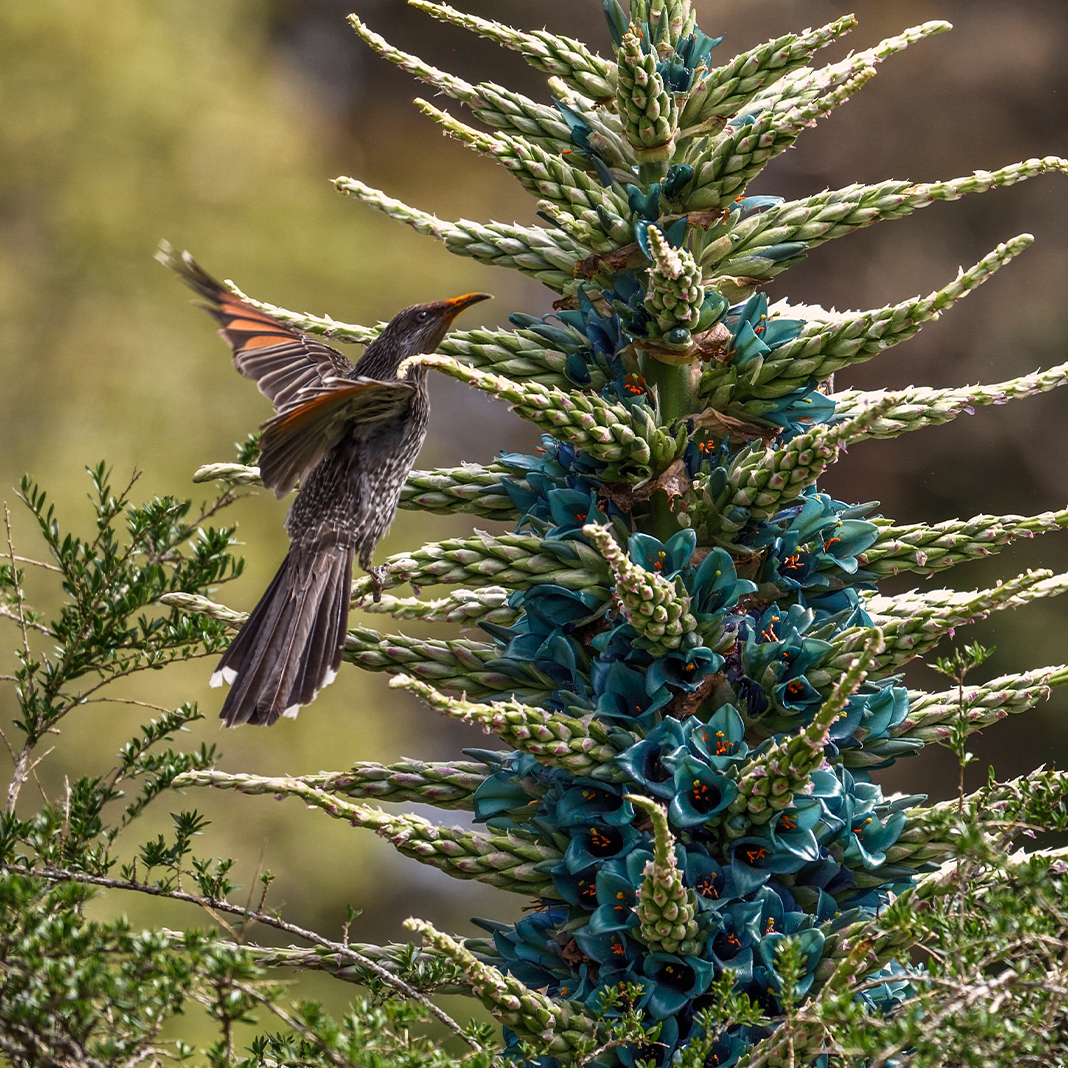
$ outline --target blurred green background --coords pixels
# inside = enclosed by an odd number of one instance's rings
[[[393,0],[41,0],[0,5],[0,484],[12,505],[17,550],[32,556],[38,547],[11,489],[26,470],[48,487],[64,522],[84,531],[89,521],[84,466],[106,457],[120,484],[134,467],[144,471],[134,497],[203,495],[188,479],[200,463],[233,458],[233,445],[268,414],[267,402],[235,373],[208,317],[189,307],[188,294],[151,256],[160,237],[192,251],[207,268],[263,300],[359,323],[374,323],[407,304],[484,288],[498,298],[466,315],[461,325],[504,324],[511,310],[546,314],[552,295],[529,281],[463,260],[333,191],[329,179],[347,172],[442,217],[533,221],[534,204],[504,172],[446,139],[409,104],[423,89],[363,49],[343,19],[351,8],[393,42],[469,78],[491,77],[544,98],[543,78],[511,54],[443,26]],[[948,18],[957,28],[891,59],[875,82],[774,164],[757,188],[791,197],[859,181],[948,178],[1034,156],[1068,153],[1068,10],[1061,0],[726,0],[698,3],[700,26],[727,35],[715,58],[855,10],[861,25],[827,60],[927,19]],[[771,287],[771,294],[842,308],[873,307],[941,286],[1004,239],[1027,230],[1039,237],[1035,248],[915,339],[836,383],[871,387],[996,381],[1068,359],[1068,183],[1047,177],[867,230],[819,250]],[[470,915],[515,918],[523,901],[397,858],[385,843],[291,802],[201,792],[185,801],[212,816],[201,854],[239,857],[246,886],[261,866],[278,874],[270,901],[294,921],[337,937],[347,903],[365,909],[350,933],[359,942],[402,938],[401,920],[413,913],[465,934]],[[845,500],[881,499],[885,513],[905,523],[986,512],[1036,512],[1068,502],[1068,397],[1054,394],[979,413],[942,429],[857,447],[822,485]],[[206,663],[196,662],[139,681],[128,693],[168,705],[196,699],[208,715],[192,739],[221,745],[224,769],[270,774],[341,770],[354,760],[438,759],[493,740],[451,724],[386,688],[386,678],[350,669],[293,723],[221,733]],[[435,381],[431,432],[419,466],[489,460],[500,448],[527,448],[537,437],[499,405],[448,380]],[[1068,603],[1049,602],[970,628],[959,637],[999,646],[983,677],[1066,660]],[[41,773],[44,790],[57,791],[66,775],[106,770],[139,721],[136,708],[96,704],[71,717]],[[1068,745],[1063,697],[976,740],[975,786],[990,762],[1002,778],[1062,759]],[[249,565],[224,598],[236,607],[251,608],[285,552],[284,506],[261,492],[234,507]],[[598,0],[483,1],[460,6],[525,27],[547,26],[608,50]],[[1068,534],[1024,544],[944,578],[959,588],[979,587],[1034,565],[1068,570]],[[949,797],[956,787],[953,757],[936,750],[884,773],[886,787]],[[401,514],[378,555],[470,529],[470,522]],[[198,923],[203,917],[112,896],[100,908],[128,910],[141,922]],[[936,676],[919,667],[908,674],[911,684],[943,688]],[[0,715],[9,721],[14,705],[5,691]],[[172,798],[153,817],[162,830]],[[45,607],[55,594],[35,584]]]

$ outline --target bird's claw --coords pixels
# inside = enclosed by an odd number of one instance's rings
[[[381,600],[382,591],[385,587],[389,570],[388,566],[383,565],[375,567],[367,567],[366,571],[371,580],[373,588],[373,601],[378,604]]]

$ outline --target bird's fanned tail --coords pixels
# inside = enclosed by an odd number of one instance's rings
[[[225,681],[232,685],[220,714],[228,727],[243,724],[270,725],[281,716],[293,716],[336,676],[345,639],[352,576],[353,548],[344,546],[309,547],[294,545],[261,599],[223,657],[210,681],[215,687]]]

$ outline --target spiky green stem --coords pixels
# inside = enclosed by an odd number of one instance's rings
[[[929,183],[914,183],[892,180],[868,186],[857,184],[820,193],[802,200],[787,202],[740,221],[732,231],[733,246],[728,256],[715,267],[715,272],[768,280],[790,265],[790,261],[769,260],[763,253],[768,247],[804,240],[810,249],[852,231],[880,221],[905,217],[938,201],[958,199],[970,193],[1008,186],[1042,174],[1068,172],[1068,161],[1053,156],[1029,160],[992,171],[981,171],[949,181]],[[838,220],[817,222],[814,234],[809,219],[819,219],[820,209],[832,205],[840,215]]]
[[[820,28],[800,34],[789,34],[760,45],[736,56],[728,63],[709,72],[705,79],[697,81],[687,98],[680,114],[680,139],[716,132],[733,116],[744,111],[746,104],[768,86],[793,70],[805,65],[815,52],[838,39],[857,25],[856,19],[850,14]]]
[[[836,414],[849,418],[855,410],[873,401],[888,397],[893,398],[895,403],[867,432],[867,438],[891,438],[908,432],[946,423],[963,413],[970,413],[974,407],[1006,403],[1010,399],[1033,396],[1056,388],[1068,381],[1068,362],[1028,375],[993,384],[953,389],[940,389],[917,387],[899,391],[856,391],[835,395]]]
[[[967,271],[961,271],[951,283],[929,294],[871,311],[844,314],[829,321],[822,314],[805,325],[798,337],[774,348],[752,372],[738,376],[730,366],[713,362],[702,374],[698,392],[710,407],[723,411],[730,402],[737,401],[739,414],[760,417],[774,401],[805,386],[813,378],[824,381],[837,371],[872,358],[880,352],[915,335],[925,322],[931,321],[985,281],[1034,242],[1030,234],[1023,234],[1001,244]],[[841,205],[828,204],[829,218],[820,220],[820,211],[814,212],[814,229],[806,229],[806,235],[818,232],[820,226],[828,226]]]
[[[930,575],[963,562],[993,555],[1017,539],[1062,529],[1068,526],[1068,509],[1025,517],[1012,515],[977,515],[965,520],[955,519],[932,525],[922,524],[894,525],[879,516],[870,521],[880,528],[879,541],[857,556],[860,567],[877,578],[908,572]]]
[[[486,764],[470,761],[429,763],[415,760],[404,760],[390,765],[373,762],[356,762],[349,771],[290,777],[284,779],[324,793],[342,795],[351,799],[396,802],[430,803],[444,809],[471,810],[473,794],[489,775]],[[180,786],[213,786],[237,789],[246,794],[275,794],[279,778],[250,775],[231,775],[213,770],[189,773]]]
[[[619,777],[613,763],[622,749],[610,739],[610,733],[600,721],[588,716],[581,719],[541,708],[524,705],[515,699],[498,702],[477,703],[447,696],[426,683],[405,675],[396,675],[389,685],[412,692],[433,708],[449,717],[476,723],[500,736],[505,742],[537,757],[541,763],[570,770],[574,775],[613,779]]]
[[[387,558],[386,590],[406,582],[419,587],[442,584],[458,584],[476,586],[506,586],[513,590],[548,583],[575,590],[589,590],[607,598],[608,570],[601,556],[589,546],[575,540],[547,545],[537,536],[525,534],[490,534],[477,530],[472,536],[425,544],[416,550],[399,553]],[[353,596],[362,598],[375,592],[370,578],[360,578],[353,583]]]
[[[515,269],[536,279],[557,292],[573,287],[574,266],[586,255],[586,250],[577,245],[562,231],[495,223],[485,225],[462,219],[452,223],[411,207],[353,178],[339,177],[333,182],[339,191],[356,196],[363,202],[396,220],[407,224],[418,232],[441,240],[452,253],[471,257],[485,263]]]
[[[694,169],[693,190],[684,202],[687,211],[714,209],[731,203],[770,160],[790,147],[807,127],[839,106],[875,75],[874,67],[858,62],[854,73],[824,94],[802,103],[790,103],[780,110],[768,109],[751,123],[729,128],[716,138],[708,149],[698,154],[691,162]],[[733,256],[719,265],[713,265],[713,276],[744,273],[733,268]]]
[[[908,597],[903,599],[875,598],[878,610],[873,616],[883,631],[885,642],[884,652],[877,658],[872,674],[878,678],[892,673],[908,661],[929,651],[945,636],[964,624],[985,618],[993,611],[1022,605],[1038,598],[1056,595],[1068,589],[1068,576],[1054,576],[1048,571],[1028,571],[993,588],[959,593],[952,591],[936,591],[925,598]],[[821,665],[805,673],[811,684],[821,691],[832,686],[849,662],[850,653],[864,642],[868,628],[854,627],[835,636],[833,643],[835,649]]]
[[[543,146],[559,150],[570,146],[570,133],[567,124],[556,109],[533,100],[494,83],[484,82],[475,85],[430,65],[415,55],[402,51],[371,30],[356,14],[350,14],[347,19],[357,35],[378,54],[404,71],[456,99],[468,104],[478,119],[502,130],[538,140]]]
[[[412,6],[440,20],[472,31],[505,47],[519,52],[528,63],[536,69],[562,78],[577,91],[595,99],[611,99],[614,95],[615,66],[593,53],[581,42],[567,37],[551,34],[544,30],[521,31],[497,22],[477,17],[428,0],[408,0]]]
[[[687,441],[685,427],[671,428],[658,425],[654,413],[645,405],[609,401],[582,391],[566,392],[532,382],[517,383],[503,377],[464,366],[454,359],[439,354],[423,354],[406,360],[399,373],[403,374],[408,366],[417,364],[433,368],[508,402],[517,414],[612,466],[604,474],[604,478],[624,477],[629,473],[643,479],[663,470],[682,454]]]
[[[584,220],[594,241],[588,246],[594,251],[608,251],[628,238],[630,231],[624,221],[630,213],[626,199],[613,189],[604,187],[599,180],[567,162],[558,152],[548,151],[535,142],[502,133],[492,134],[467,125],[423,99],[415,102],[423,113],[435,120],[449,134],[475,150],[492,158],[512,173],[528,191],[559,206]],[[617,220],[618,230],[606,230],[603,225],[604,211]]]
[[[562,851],[515,834],[484,834],[439,826],[413,814],[391,814],[370,806],[345,801],[335,793],[315,787],[298,778],[233,775],[213,771],[188,773],[174,784],[182,786],[207,786],[244,792],[294,796],[336,818],[370,829],[388,841],[402,854],[443,870],[456,878],[473,879],[521,894],[552,898],[559,897],[550,877],[539,869],[547,862],[558,862],[562,857]]]
[[[445,597],[425,602],[418,597],[402,598],[383,593],[376,602],[373,595],[354,599],[351,606],[372,614],[388,614],[394,619],[449,623],[464,625],[479,622],[487,622],[509,627],[520,617],[521,611],[507,604],[511,592],[501,586],[491,586],[476,590],[458,590]]]
[[[563,1063],[568,1064],[575,1060],[577,1051],[586,1048],[599,1029],[597,1022],[583,1012],[578,1004],[551,998],[529,988],[514,978],[479,960],[460,943],[436,930],[426,921],[410,919],[404,924],[408,929],[422,935],[425,941],[439,953],[460,965],[470,980],[472,991],[497,1019],[516,1032],[522,1039],[533,1041]]]

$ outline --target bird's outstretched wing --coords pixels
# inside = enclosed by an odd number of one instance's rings
[[[261,479],[279,498],[287,494],[345,433],[347,428],[358,422],[365,431],[376,423],[402,416],[406,411],[416,387],[405,381],[384,381],[362,377],[350,378],[330,377],[318,384],[306,388],[293,398],[293,402],[262,426],[260,466]]]
[[[344,355],[324,343],[291,328],[233,295],[199,266],[188,252],[179,253],[164,241],[156,254],[156,258],[179,274],[183,281],[207,301],[201,305],[221,324],[220,333],[232,348],[234,365],[244,375],[256,381],[259,389],[279,410],[292,404],[301,390],[321,384],[328,377],[350,373],[353,365]]]

